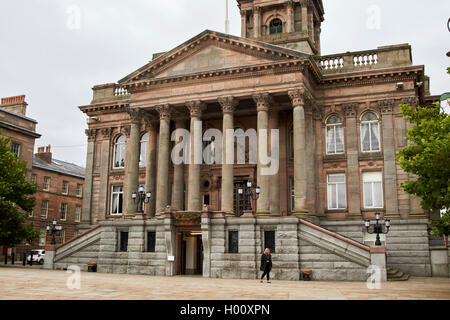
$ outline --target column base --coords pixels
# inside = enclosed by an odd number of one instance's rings
[[[305,220],[310,218],[309,213],[309,211],[305,209],[296,209],[293,211],[293,215],[301,219],[305,219]]]
[[[256,212],[256,216],[261,217],[267,217],[271,216],[271,213],[270,212],[266,212],[262,211],[260,212]]]
[[[243,213],[244,214],[240,217],[243,218],[254,218],[255,216],[254,212],[251,210],[244,210]]]

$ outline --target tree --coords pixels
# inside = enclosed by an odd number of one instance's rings
[[[33,229],[32,225],[27,223],[27,218],[35,205],[35,198],[31,197],[37,190],[37,185],[27,181],[26,178],[27,171],[26,162],[19,161],[16,155],[10,151],[10,145],[9,147],[10,138],[0,137],[0,244],[6,245],[12,247],[19,244],[24,240],[30,243],[39,238],[39,232]]]
[[[439,104],[435,104],[435,108],[424,108],[420,107],[416,108],[409,105],[401,105],[401,112],[407,121],[414,125],[408,132],[407,140],[413,143],[400,151],[397,159],[400,166],[405,172],[411,173],[417,176],[416,181],[407,181],[401,185],[406,192],[422,198],[421,205],[424,210],[430,210],[434,212],[446,211],[440,221],[431,222],[433,229],[432,234],[437,235],[450,234],[450,219],[449,215],[450,203],[450,116],[441,110]]]

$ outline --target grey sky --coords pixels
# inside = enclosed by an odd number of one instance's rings
[[[89,104],[92,98],[91,87],[96,84],[115,82],[147,63],[155,52],[168,51],[206,29],[224,32],[225,0],[94,0],[20,0],[10,1],[2,0],[0,4],[0,97],[27,94],[28,115],[39,122],[37,129],[43,136],[36,142],[36,146],[52,144],[55,158],[84,165],[86,149],[86,119],[77,106]],[[413,64],[426,66],[426,74],[431,76],[431,93],[435,95],[450,91],[450,80],[445,71],[450,62],[446,55],[450,48],[450,33],[447,29],[447,21],[450,15],[450,2],[446,0],[418,1],[403,0],[323,0],[326,14],[322,30],[322,54],[371,49],[384,45],[410,43],[413,48]],[[230,33],[240,36],[240,16],[235,0],[230,0]],[[71,22],[68,10],[73,5],[81,10],[81,24],[79,29],[70,29]],[[379,28],[369,28],[368,24],[374,16],[367,12],[372,8],[380,12]]]

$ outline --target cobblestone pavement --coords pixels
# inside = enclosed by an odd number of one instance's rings
[[[72,275],[65,271],[52,271],[39,269],[13,268],[0,268],[0,299],[25,300],[107,300],[113,299],[130,300],[273,300],[324,300],[328,299],[337,300],[379,299],[386,300],[407,300],[424,299],[433,300],[450,299],[450,278],[413,278],[406,282],[392,282],[382,283],[382,290],[369,290],[364,282],[332,282],[274,281],[270,284],[260,282],[253,280],[206,279],[201,277],[154,277],[139,275],[127,275],[92,273],[81,273],[81,288],[73,290],[67,288],[67,280]]]

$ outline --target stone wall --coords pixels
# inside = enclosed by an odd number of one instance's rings
[[[388,266],[413,276],[426,277],[431,277],[431,271],[430,252],[427,225],[427,220],[400,220],[391,222],[391,228],[386,237],[387,261]]]

